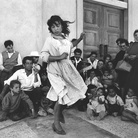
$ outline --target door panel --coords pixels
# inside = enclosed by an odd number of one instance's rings
[[[95,51],[99,50],[98,49],[96,45],[97,45],[97,41],[99,37],[98,36],[98,31],[96,30],[85,30],[86,38],[85,36],[84,45],[85,43],[84,50],[85,56],[89,55],[90,53],[90,51],[94,50]]]
[[[123,20],[123,14],[121,10],[112,8],[104,7],[103,6],[104,14],[104,34],[105,38],[104,36],[104,41],[102,41],[102,43],[106,43],[108,46],[108,51],[112,56],[113,58],[116,54],[116,53],[119,49],[117,45],[116,46],[116,42],[117,38],[121,37],[123,33],[123,28],[122,30],[123,26],[122,28],[123,23],[122,18]]]
[[[86,35],[84,42],[84,57],[87,57],[88,53],[89,55],[91,51],[93,50],[97,51],[95,50],[98,50],[97,45],[99,45],[98,39],[99,41],[100,22],[99,18],[100,14],[100,6],[89,3],[84,3],[84,31]]]
[[[86,34],[86,36],[84,42],[84,59],[91,51],[95,51],[99,52],[99,44],[108,45],[108,53],[112,55],[114,57],[116,53],[119,49],[116,44],[116,42],[117,38],[122,37],[123,37],[123,11],[122,11],[118,9],[112,8],[97,4],[93,4],[93,3],[87,0],[85,0],[84,3],[84,31]]]

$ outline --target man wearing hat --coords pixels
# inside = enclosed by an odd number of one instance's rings
[[[33,69],[35,72],[40,74],[41,66],[42,65],[38,64],[40,54],[39,56],[39,53],[36,51],[32,51],[29,56],[33,58]]]

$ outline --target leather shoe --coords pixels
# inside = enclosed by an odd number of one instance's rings
[[[52,127],[53,131],[57,133],[58,134],[62,135],[66,135],[66,133],[63,129],[59,131],[55,126],[53,122]]]

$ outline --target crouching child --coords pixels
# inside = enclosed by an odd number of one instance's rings
[[[17,121],[24,118],[28,116],[32,116],[33,119],[34,117],[35,119],[36,115],[34,111],[34,107],[32,102],[26,94],[22,91],[21,90],[21,83],[17,80],[12,80],[10,83],[10,92],[8,92],[5,96],[2,101],[2,111],[0,115],[0,121],[3,121],[7,119],[8,118],[12,120],[13,121]],[[29,109],[30,107],[30,111]]]

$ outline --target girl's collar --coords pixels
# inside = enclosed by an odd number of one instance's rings
[[[65,37],[63,33],[61,36],[57,36],[53,34],[51,34],[54,39],[62,40],[66,38]]]

